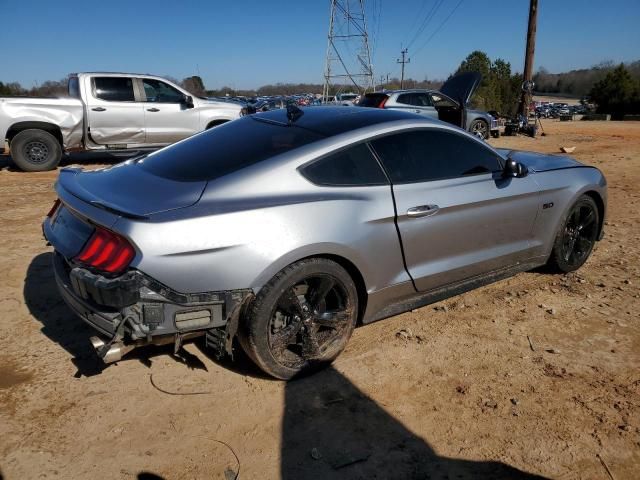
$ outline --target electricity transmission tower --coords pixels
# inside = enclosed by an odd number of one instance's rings
[[[364,8],[364,0],[331,0],[330,18],[324,77],[323,101],[327,102],[332,84],[336,86],[338,93],[347,89],[354,89],[359,93],[363,93],[374,86],[374,80]]]

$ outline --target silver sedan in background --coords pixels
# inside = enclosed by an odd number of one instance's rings
[[[61,295],[72,309],[107,338],[91,337],[98,354],[107,362],[118,361],[126,351],[145,344],[175,343],[176,349],[189,338],[200,337],[219,355],[233,352],[235,338],[260,368],[276,378],[287,379],[329,363],[343,350],[355,326],[388,317],[547,263],[558,271],[569,272],[583,265],[601,235],[607,197],[606,182],[601,172],[567,157],[493,149],[476,137],[452,125],[410,113],[352,107],[288,108],[239,119],[142,157],[100,170],[63,169],[55,187],[59,198],[44,223],[45,236],[55,249],[54,268]]]
[[[488,139],[490,135],[495,137],[499,136],[497,120],[487,112],[473,109],[468,106],[471,98],[481,82],[481,74],[474,72],[466,72],[457,75],[445,82],[439,91],[424,89],[395,90],[367,93],[357,102],[357,106],[390,109],[410,112],[445,121],[460,127],[481,138]]]

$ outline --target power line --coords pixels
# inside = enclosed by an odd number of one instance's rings
[[[458,3],[449,14],[441,23],[438,27],[420,47],[414,52],[414,56],[418,54],[435,36],[443,27],[453,15],[457,10],[463,2],[465,0],[460,0]]]
[[[425,30],[426,28],[434,17],[437,12],[444,2],[444,0],[436,0],[431,9],[423,21],[420,27],[407,46],[407,48],[410,48]]]
[[[407,31],[408,33],[413,32],[415,28],[419,23],[419,19],[422,17],[423,11],[427,5],[428,4],[427,0],[423,0],[419,9],[416,13],[414,17],[414,19],[411,26]]]

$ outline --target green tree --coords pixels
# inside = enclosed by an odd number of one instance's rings
[[[625,114],[640,112],[640,81],[634,79],[624,65],[625,64],[621,64],[606,75],[605,78],[595,84],[591,90],[590,95],[592,101],[597,104],[597,111],[600,113],[610,113],[614,119],[622,119]]]
[[[203,82],[200,76],[195,75],[190,77],[184,78],[181,83],[183,87],[190,93],[196,96],[202,97],[206,96],[206,90]]]
[[[510,63],[498,58],[492,62],[488,55],[481,51],[474,51],[463,60],[457,70],[455,74],[469,71],[478,72],[482,75],[482,81],[472,100],[472,105],[476,108],[486,110],[494,110],[507,115],[513,114],[517,107],[521,82],[521,75],[512,75]]]
[[[487,110],[497,108],[495,96],[495,86],[491,72],[491,61],[486,53],[479,51],[474,51],[465,58],[460,65],[455,73],[470,72],[479,72],[482,76],[482,81],[474,95],[472,103],[475,108]]]

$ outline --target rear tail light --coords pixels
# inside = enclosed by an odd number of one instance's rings
[[[98,226],[81,251],[74,259],[76,261],[104,272],[113,273],[120,273],[128,266],[135,255],[135,251],[132,245],[123,237],[115,233]]]
[[[49,218],[53,217],[54,214],[60,205],[61,203],[60,199],[59,198],[55,200],[55,201],[49,212],[47,213],[47,217]]]
[[[379,103],[378,108],[384,108],[384,107],[386,103],[389,98],[387,95],[386,97],[384,97],[382,101]]]

